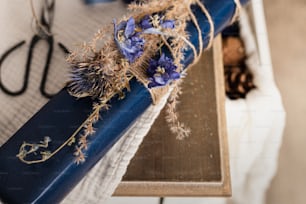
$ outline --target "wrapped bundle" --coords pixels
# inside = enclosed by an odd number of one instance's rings
[[[239,10],[240,4],[244,5],[247,1],[227,1],[223,0],[183,1],[154,1],[140,5],[134,5],[130,17],[114,23],[114,31],[109,36],[110,28],[99,31],[89,46],[84,46],[82,53],[73,53],[69,58],[72,67],[70,83],[35,115],[0,148],[0,179],[3,183],[0,187],[0,198],[9,203],[57,203],[65,196],[109,149],[129,128],[146,109],[153,103],[157,103],[160,98],[171,90],[182,77],[189,66],[196,62],[203,49],[209,47],[214,36],[235,18]],[[184,137],[188,132],[181,126],[177,126],[174,131]],[[101,39],[106,41],[98,48]],[[27,188],[30,183],[32,188]]]

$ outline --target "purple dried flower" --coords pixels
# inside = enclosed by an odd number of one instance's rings
[[[162,86],[166,85],[172,81],[180,78],[180,72],[179,74],[176,70],[177,68],[174,64],[172,59],[165,56],[165,54],[162,54],[160,58],[157,60],[151,59],[149,63],[149,66],[147,70],[148,75],[151,82],[148,84],[148,88],[150,88],[158,86]]]
[[[164,20],[165,16],[163,15],[157,14],[153,14],[155,15],[147,15],[142,19],[140,23],[140,27],[144,30],[144,33],[160,33],[160,30],[165,29],[167,28],[172,29],[175,27],[175,21],[173,20]]]
[[[121,52],[127,60],[131,63],[133,62],[139,57],[143,54],[144,40],[143,38],[139,37],[140,33],[139,32],[135,32],[136,27],[134,18],[130,17],[127,21],[122,21],[117,26],[115,20],[114,23],[114,31],[115,35],[114,37],[115,41]]]

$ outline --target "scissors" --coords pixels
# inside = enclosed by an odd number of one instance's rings
[[[54,16],[55,0],[51,0],[51,4],[47,1],[49,0],[45,0],[42,10],[39,23],[36,24],[36,29],[37,31],[32,38],[29,46],[26,64],[25,67],[24,79],[22,87],[18,90],[14,91],[10,90],[7,86],[4,85],[1,79],[1,66],[7,57],[13,53],[17,49],[24,45],[27,42],[24,40],[18,43],[7,50],[0,58],[0,89],[7,94],[13,96],[18,96],[22,94],[26,91],[28,86],[31,66],[32,62],[33,54],[35,47],[39,41],[46,41],[48,45],[48,50],[44,67],[43,75],[41,81],[39,89],[42,95],[47,98],[51,98],[54,94],[48,93],[46,90],[46,86],[47,78],[53,53],[54,43],[54,37],[51,33],[51,29],[53,22]],[[62,43],[58,42],[57,44],[64,54],[69,54],[68,50]]]

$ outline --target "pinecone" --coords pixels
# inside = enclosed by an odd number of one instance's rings
[[[223,39],[223,57],[224,65],[227,66],[232,66],[237,65],[244,61],[246,58],[246,56],[244,46],[242,40],[238,37],[226,37],[224,38]]]
[[[255,86],[253,82],[253,76],[245,64],[243,64],[239,66],[225,66],[225,84],[226,94],[230,99],[234,99],[245,98],[248,92],[254,88],[255,88]]]
[[[234,99],[245,98],[248,92],[256,87],[253,82],[253,76],[248,67],[246,66],[245,61],[247,58],[245,51],[245,48],[243,42],[239,36],[239,32],[240,28],[238,22],[228,28],[223,33],[223,58],[224,64],[225,84],[226,94],[230,99]]]

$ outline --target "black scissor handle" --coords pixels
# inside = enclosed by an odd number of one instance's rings
[[[0,88],[7,94],[12,96],[16,96],[21,94],[26,91],[27,85],[27,80],[29,73],[29,69],[27,70],[25,70],[24,77],[24,81],[22,86],[21,89],[20,89],[16,91],[12,91],[7,88],[3,83],[2,81],[1,72],[0,75]],[[25,42],[24,40],[15,45],[9,49],[1,56],[0,61],[0,73],[1,71],[1,67],[5,59],[14,51],[19,48],[26,43]]]
[[[41,94],[47,98],[52,98],[55,94],[48,93],[46,90],[46,87],[47,79],[50,67],[52,57],[53,53],[54,45],[54,39],[52,35],[51,36],[43,37],[43,38],[38,35],[35,35],[32,40],[31,46],[30,47],[30,51],[28,57],[29,57],[27,62],[30,64],[26,66],[31,66],[31,62],[33,51],[35,46],[38,41],[43,40],[47,41],[49,48],[47,53],[46,60],[45,64],[41,81],[39,89],[40,89]],[[64,54],[69,54],[69,53],[68,49],[63,45],[64,44],[58,43],[59,48],[63,51]]]
[[[37,26],[37,33],[32,37],[28,51],[27,59],[25,69],[23,82],[22,86],[19,90],[15,91],[9,90],[3,83],[1,79],[1,66],[6,58],[13,52],[20,47],[25,44],[25,41],[22,41],[12,47],[3,54],[0,58],[0,88],[7,94],[13,96],[17,96],[22,94],[26,91],[28,86],[33,55],[34,50],[37,43],[41,40],[46,41],[48,45],[48,49],[42,77],[39,89],[42,95],[47,98],[51,98],[54,94],[47,93],[46,88],[47,76],[49,72],[49,68],[50,66],[53,53],[54,43],[54,36],[50,33],[53,22],[55,5],[55,0],[45,0],[41,15],[40,22]],[[58,43],[59,48],[63,51],[64,54],[70,54],[69,50],[61,43]]]
[[[46,36],[42,37],[38,35],[34,35],[31,41],[28,53],[25,69],[23,85],[22,86],[19,90],[15,91],[9,90],[3,83],[1,79],[1,72],[0,75],[0,88],[7,94],[13,96],[17,96],[23,94],[26,90],[28,86],[30,73],[34,49],[36,45],[40,40],[44,40],[47,41],[49,47],[46,58],[46,62],[44,68],[43,74],[40,85],[39,89],[40,89],[41,94],[47,98],[50,98],[56,94],[53,94],[47,93],[46,88],[47,77],[49,72],[50,65],[53,52],[53,48],[54,40],[53,36]],[[20,47],[25,44],[25,41],[22,41],[17,44],[5,52],[0,59],[0,73],[1,71],[1,66],[6,58],[14,51]],[[59,48],[63,51],[64,54],[69,54],[69,52],[67,48],[62,44],[58,43]]]

